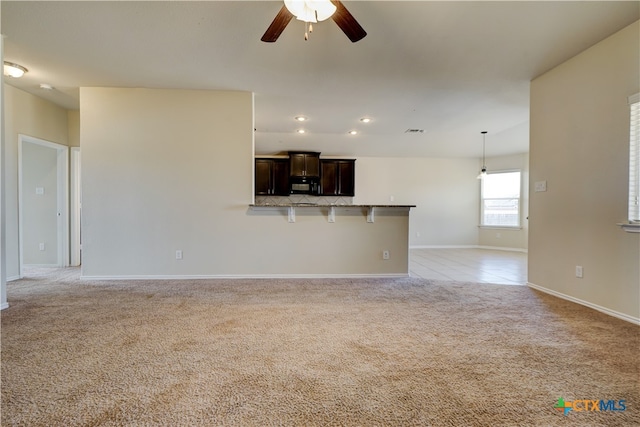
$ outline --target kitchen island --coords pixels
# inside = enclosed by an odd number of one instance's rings
[[[331,204],[319,199],[317,203],[276,200],[272,202],[261,200],[260,203],[250,204],[246,212],[247,218],[261,226],[259,240],[271,241],[271,250],[268,256],[270,261],[261,265],[262,271],[268,271],[268,277],[409,277],[409,216],[412,205],[366,204]]]

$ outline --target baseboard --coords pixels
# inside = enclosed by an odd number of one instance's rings
[[[6,280],[8,282],[18,280],[22,278],[21,276],[10,276],[12,277],[7,277]]]
[[[529,249],[518,248],[504,247],[488,246],[480,245],[476,247],[480,249],[492,250],[505,251],[516,252],[527,253]]]
[[[0,304],[0,310],[5,310],[3,309],[9,308],[9,304],[5,302],[5,303]]]
[[[151,275],[129,276],[93,276],[81,275],[79,279],[94,281],[102,280],[107,281],[111,280],[115,281],[126,280],[195,280],[218,279],[355,279],[378,278],[409,278],[411,274],[407,273],[396,274],[392,273],[387,274],[271,274],[249,275]]]
[[[602,306],[567,295],[529,282],[527,282],[527,286],[537,290],[559,298],[579,304],[606,314],[637,325],[640,325],[640,319]]]
[[[479,247],[476,245],[413,245],[408,248],[413,249],[475,249]]]
[[[494,246],[474,245],[412,245],[409,249],[477,249],[496,250],[503,251],[518,252],[527,253],[529,250],[521,248],[499,247]]]
[[[58,264],[23,264],[23,267],[32,268],[60,268],[62,267]]]

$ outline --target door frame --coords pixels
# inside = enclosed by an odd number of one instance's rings
[[[70,266],[81,266],[81,207],[82,203],[81,194],[81,156],[80,147],[71,147],[70,156]]]
[[[69,266],[69,192],[69,147],[60,144],[23,134],[18,134],[18,199],[19,221],[19,265],[20,277],[23,277],[23,202],[22,198],[23,184],[23,143],[29,143],[55,149],[57,153],[57,234],[58,241],[57,250],[57,266],[62,267]]]

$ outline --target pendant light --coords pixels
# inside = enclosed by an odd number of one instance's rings
[[[480,173],[477,177],[477,179],[483,179],[487,176],[487,171],[485,159],[485,146],[486,140],[485,140],[487,132],[488,131],[482,131],[481,133],[483,136],[483,150],[482,163],[483,165]]]

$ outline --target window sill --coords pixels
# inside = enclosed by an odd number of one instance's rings
[[[632,233],[640,233],[640,223],[618,223],[617,225],[621,227],[624,231]]]

